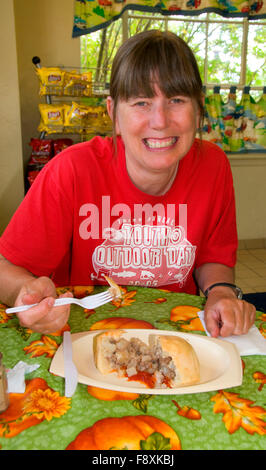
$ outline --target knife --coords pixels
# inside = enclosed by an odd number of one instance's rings
[[[71,336],[70,332],[64,332],[63,339],[63,350],[64,364],[65,386],[65,397],[71,397],[75,392],[78,381],[78,372],[72,358],[72,343]]]

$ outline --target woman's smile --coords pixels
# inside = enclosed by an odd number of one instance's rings
[[[172,148],[176,143],[178,139],[178,137],[168,137],[164,138],[159,138],[161,139],[155,138],[144,138],[143,140],[144,144],[149,150],[156,151],[163,151]]]

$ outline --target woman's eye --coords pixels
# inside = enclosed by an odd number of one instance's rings
[[[171,102],[175,104],[183,103],[184,101],[184,99],[182,98],[173,98],[172,97]]]
[[[137,101],[135,104],[135,106],[143,107],[147,105],[148,103],[144,101]]]

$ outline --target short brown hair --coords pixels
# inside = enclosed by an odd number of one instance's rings
[[[202,88],[202,82],[196,60],[191,50],[184,40],[173,33],[169,31],[165,32],[157,30],[149,30],[133,36],[123,43],[116,55],[113,62],[110,83],[110,95],[114,103],[113,117],[114,123],[116,118],[116,109],[119,100],[126,101],[130,98],[139,96],[152,97],[155,95],[154,86],[155,80],[161,91],[168,97],[179,95],[188,96],[195,100],[199,109],[202,123],[203,117]]]

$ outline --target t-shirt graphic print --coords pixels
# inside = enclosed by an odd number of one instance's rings
[[[103,243],[96,247],[93,253],[92,260],[94,271],[91,275],[92,279],[102,279],[103,274],[108,275],[116,282],[121,285],[140,285],[150,287],[157,287],[169,284],[177,283],[181,288],[184,284],[187,277],[194,264],[196,248],[186,238],[185,228],[181,226],[157,225],[123,223],[121,229],[116,229],[110,228],[108,236],[106,231],[106,237]]]

